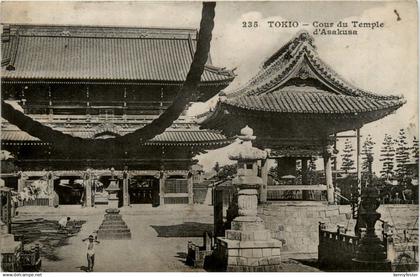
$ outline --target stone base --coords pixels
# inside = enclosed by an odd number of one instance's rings
[[[123,221],[122,217],[119,213],[119,209],[107,209],[105,214],[104,219],[98,230],[98,240],[127,240],[131,239],[131,233],[125,222]]]
[[[217,238],[218,251],[219,259],[224,261],[227,271],[279,271],[281,262],[280,253],[281,242],[271,238],[264,241],[255,241],[250,240],[246,241],[233,240],[225,238]]]
[[[353,270],[357,272],[392,272],[392,270],[391,261],[387,260],[379,261],[364,261],[356,259],[353,259]]]

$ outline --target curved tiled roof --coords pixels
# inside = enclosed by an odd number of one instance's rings
[[[14,25],[2,33],[2,77],[6,80],[26,79],[59,80],[101,80],[163,82],[183,82],[188,72],[195,51],[197,31],[189,29],[173,29],[106,27]],[[202,78],[203,83],[230,83],[235,76],[232,71],[212,66],[210,60],[203,73]]]
[[[348,113],[367,112],[388,109],[395,110],[404,104],[405,100],[401,96],[375,94],[355,87],[347,82],[321,60],[316,52],[312,37],[306,32],[301,32],[268,59],[264,64],[261,70],[244,86],[231,92],[226,92],[226,96],[222,100],[223,104],[250,110],[292,113]]]

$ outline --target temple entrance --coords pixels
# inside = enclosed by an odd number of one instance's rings
[[[159,197],[159,180],[151,176],[136,176],[131,178],[129,184],[129,190],[130,204],[152,204],[153,206],[157,206],[160,204]]]
[[[83,183],[83,179],[76,177],[70,177],[60,178],[54,181],[54,190],[58,196],[58,205],[78,205],[83,203],[84,190]]]

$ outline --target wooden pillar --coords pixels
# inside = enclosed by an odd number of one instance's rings
[[[89,170],[85,172],[84,177],[85,196],[85,201],[84,206],[87,207],[92,207],[92,181],[91,174],[90,170]]]
[[[324,165],[325,178],[327,189],[327,196],[328,204],[333,204],[335,203],[334,198],[334,189],[332,175],[332,161],[331,157],[333,152],[332,148],[329,144],[328,146],[325,146],[323,155]]]
[[[301,160],[302,166],[301,170],[302,178],[302,185],[308,185],[308,158],[302,158]],[[302,190],[302,200],[310,200],[310,195],[309,190]]]
[[[361,201],[361,178],[362,180],[361,171],[361,155],[360,136],[360,128],[356,129],[356,163],[357,177],[357,181],[358,195],[359,195],[358,199],[358,203],[362,202]]]
[[[11,207],[12,209],[11,200],[11,190],[7,190],[6,193],[6,218],[7,216],[5,224],[6,223],[7,225],[7,233],[10,234],[12,233],[12,220]]]
[[[54,188],[54,184],[53,171],[52,173],[51,171],[47,173],[47,184],[49,195],[49,207],[53,207],[54,205],[54,199],[55,193]]]
[[[166,173],[165,175],[164,171],[162,171],[160,172],[159,185],[159,193],[160,201],[160,205],[164,205],[164,189],[166,177]]]
[[[129,192],[128,188],[129,184],[129,175],[127,170],[126,169],[123,173],[123,206],[128,206],[130,205],[129,200]]]
[[[260,188],[259,195],[259,202],[261,203],[265,203],[267,202],[267,198],[268,180],[268,174],[269,170],[268,165],[268,159],[261,161],[262,165],[261,170],[261,176],[263,183]]]
[[[192,205],[194,203],[193,200],[193,175],[191,171],[189,173],[188,171],[187,178],[188,194],[188,204]]]

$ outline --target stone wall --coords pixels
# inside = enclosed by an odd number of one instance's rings
[[[310,203],[289,203],[270,203],[258,206],[258,215],[264,220],[266,228],[270,230],[273,238],[280,240],[283,244],[282,252],[301,253],[317,253],[318,241],[318,226],[319,222],[325,222],[328,229],[335,230],[338,224],[342,225],[352,233],[353,233],[355,222],[351,217],[351,207],[348,205],[325,205],[318,202]],[[382,214],[381,219],[387,222],[395,227],[396,237],[397,242],[407,239],[411,241],[418,241],[418,221],[416,220],[418,216],[418,205],[383,205],[377,210]],[[381,231],[381,224],[379,221],[377,225],[379,235]]]

